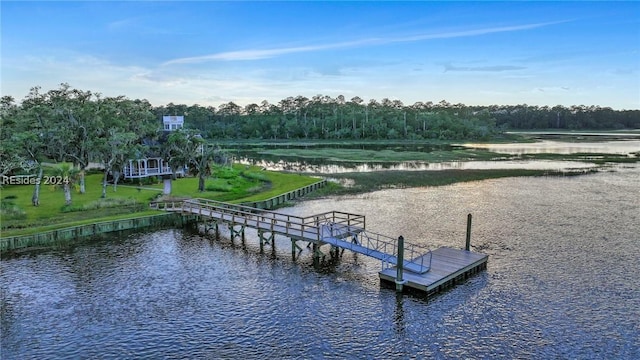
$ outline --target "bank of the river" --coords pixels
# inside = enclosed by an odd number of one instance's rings
[[[526,152],[508,155],[492,151],[473,149],[477,145],[468,146],[456,145],[452,143],[372,141],[339,143],[330,141],[305,143],[258,143],[258,147],[277,156],[285,171],[265,171],[269,166],[251,166],[244,164],[215,169],[214,176],[207,179],[205,193],[196,192],[197,178],[190,178],[174,181],[172,195],[183,198],[198,197],[227,202],[243,203],[260,208],[268,209],[285,206],[288,202],[299,197],[301,192],[308,195],[311,191],[300,190],[318,182],[318,178],[307,175],[319,175],[329,179],[328,186],[314,189],[312,196],[364,193],[382,189],[448,185],[453,183],[510,177],[535,176],[566,176],[588,174],[608,169],[602,165],[630,163],[640,161],[640,151],[617,153],[548,153]],[[157,199],[162,191],[162,183],[120,185],[117,192],[109,191],[107,199],[100,199],[102,174],[91,174],[87,176],[87,193],[83,195],[74,194],[74,206],[63,206],[61,190],[45,186],[41,190],[41,206],[33,207],[30,203],[32,186],[10,186],[2,189],[2,237],[28,236],[40,233],[102,222],[137,218],[149,215],[149,202]],[[329,158],[338,158],[338,162],[363,162],[382,159],[388,163],[410,160],[409,164],[426,156],[430,161],[439,164],[446,160],[457,159],[463,164],[483,163],[482,159],[489,159],[488,163],[504,164],[510,155],[522,162],[539,160],[570,163],[569,170],[552,167],[544,169],[534,168],[446,168],[436,171],[413,169],[405,171],[409,166],[389,171],[314,172],[294,170],[291,163],[281,160],[289,155],[304,158],[308,156],[315,156],[323,161]],[[238,142],[239,146],[257,146],[251,142]],[[368,146],[386,146],[384,151]],[[439,145],[452,148],[430,148]],[[359,144],[360,148],[348,148]]]
[[[39,232],[103,221],[109,221],[148,215],[149,203],[158,199],[163,190],[163,185],[159,183],[129,184],[119,184],[116,191],[109,185],[106,198],[101,198],[102,184],[102,174],[90,173],[85,177],[86,191],[83,195],[73,191],[72,198],[72,205],[65,205],[61,188],[47,185],[40,186],[40,205],[36,207],[30,204],[34,186],[22,185],[9,185],[0,188],[1,205],[0,212],[1,237],[34,234]],[[259,168],[238,164],[232,167],[216,168],[214,175],[206,180],[207,191],[197,192],[198,178],[182,178],[172,182],[172,196],[187,198],[197,197],[229,202],[262,201],[311,185],[320,181],[317,177],[297,175],[263,170]]]
[[[128,214],[112,217],[81,221],[74,223],[59,224],[45,227],[15,230],[13,235],[0,238],[0,252],[15,251],[16,250],[53,247],[70,243],[74,241],[86,239],[108,233],[129,230],[145,230],[168,226],[182,226],[189,220],[178,214],[150,210],[143,213]],[[308,185],[265,199],[261,196],[256,196],[245,198],[240,203],[244,205],[262,209],[273,209],[284,206],[289,202],[323,188],[327,184],[327,180],[321,180]]]
[[[101,235],[115,232],[130,231],[136,231],[179,226],[183,226],[183,219],[181,215],[176,213],[157,213],[152,215],[128,217],[120,219],[95,221],[90,223],[64,227],[46,231],[42,229],[35,233],[24,235],[20,235],[0,238],[0,253],[4,253],[8,251],[34,250],[68,245],[78,241],[82,241],[90,238],[94,238]]]

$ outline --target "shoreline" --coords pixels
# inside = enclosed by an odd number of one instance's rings
[[[296,189],[264,200],[252,201],[238,201],[239,204],[267,210],[283,207],[292,201],[300,201],[330,197],[367,193],[392,188],[408,188],[451,185],[452,184],[508,177],[569,176],[589,175],[596,172],[586,172],[570,173],[554,171],[520,170],[449,170],[437,172],[440,176],[429,178],[425,177],[423,171],[413,172],[405,172],[401,171],[389,173],[385,172],[387,176],[370,176],[375,173],[353,174],[355,173],[335,174],[320,181],[302,188]],[[0,238],[0,252],[4,253],[9,248],[4,244],[11,241],[18,242],[23,240],[28,242],[44,234],[74,231],[69,229],[90,227],[101,223],[124,222],[148,217],[172,215],[151,208],[143,211],[120,215],[103,217],[98,218],[23,229],[5,230]],[[326,179],[347,178],[352,178],[357,177],[355,186],[341,186]],[[123,230],[115,228],[115,232]],[[9,231],[10,235],[3,235]],[[102,232],[98,234],[104,234],[109,232]]]
[[[33,251],[54,248],[60,246],[64,247],[75,243],[102,236],[106,234],[123,232],[124,231],[138,231],[152,228],[157,229],[165,227],[169,227],[184,226],[184,220],[181,214],[164,212],[152,215],[146,215],[106,221],[97,221],[93,223],[63,227],[58,229],[34,233],[35,234],[19,235],[0,238],[0,253],[3,257],[8,254],[13,254],[28,251]]]
[[[149,210],[144,212],[127,214],[121,218],[108,220],[99,218],[79,224],[71,225],[67,223],[51,229],[43,230],[47,227],[34,228],[27,234],[18,234],[0,237],[0,255],[8,252],[25,251],[49,248],[71,242],[105,234],[130,230],[140,230],[165,226],[176,226],[185,227],[185,216],[178,213],[161,212],[157,210]],[[310,185],[295,189],[273,197],[263,200],[240,202],[244,205],[266,210],[281,207],[291,200],[296,200],[303,196],[325,187],[328,181],[323,179]],[[149,214],[150,211],[157,212],[156,214]]]

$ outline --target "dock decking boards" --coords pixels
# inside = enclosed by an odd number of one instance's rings
[[[425,292],[429,295],[437,292],[452,285],[457,281],[465,278],[482,270],[486,269],[486,264],[488,259],[488,255],[467,251],[443,247],[432,251],[431,270],[423,274],[418,274],[405,270],[403,273],[403,279],[407,281],[404,286]],[[379,272],[379,276],[381,280],[389,282],[395,282],[396,272],[396,267],[390,267]]]

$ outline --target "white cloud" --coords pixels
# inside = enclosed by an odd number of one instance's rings
[[[426,40],[478,36],[487,34],[518,31],[527,30],[557,24],[562,22],[549,22],[545,23],[537,23],[511,26],[487,28],[467,30],[451,32],[443,32],[415,35],[400,37],[392,37],[368,38],[346,42],[342,42],[327,44],[303,46],[266,49],[253,49],[216,53],[202,56],[178,58],[166,62],[162,65],[185,64],[199,63],[211,61],[226,61],[249,60],[256,60],[275,57],[288,54],[318,51],[333,49],[357,47],[371,45],[393,44],[394,43],[423,41]]]

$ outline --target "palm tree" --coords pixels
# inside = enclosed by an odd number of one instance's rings
[[[54,171],[54,176],[56,177],[56,181],[54,181],[54,186],[62,186],[64,194],[65,200],[65,205],[71,205],[72,201],[71,194],[71,189],[78,177],[80,171],[68,163],[61,163]]]

